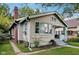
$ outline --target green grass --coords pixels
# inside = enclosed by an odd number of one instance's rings
[[[70,45],[77,46],[79,47],[79,42],[68,42]]]
[[[67,47],[63,47],[61,48],[51,49],[47,51],[42,52],[34,54],[35,55],[79,55],[79,49]]]
[[[52,48],[54,46],[46,46],[36,47],[38,48],[34,47],[34,49],[32,46],[32,51],[29,50],[27,46],[26,48],[24,45],[24,43],[20,43],[16,45],[22,52],[32,52],[42,50]]]
[[[14,55],[15,54],[12,47],[11,46],[9,42],[5,43],[0,43],[0,55]]]
[[[29,51],[28,47],[25,47],[23,43],[19,43],[21,44],[17,44],[17,47],[23,52],[29,52]]]

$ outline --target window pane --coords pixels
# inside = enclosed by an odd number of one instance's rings
[[[48,33],[48,24],[46,24],[40,23],[39,27],[40,29],[40,33]]]
[[[52,33],[52,26],[53,25],[49,24],[49,33]]]
[[[40,22],[39,29],[40,33],[44,33],[44,24],[41,24]]]
[[[39,22],[36,22],[35,27],[35,33],[39,33]]]
[[[41,23],[36,22],[36,26],[35,33],[52,33],[52,25],[51,24]]]
[[[44,27],[45,30],[45,33],[49,32],[48,31],[48,24],[44,24],[45,29]]]

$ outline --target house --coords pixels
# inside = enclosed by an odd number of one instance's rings
[[[68,34],[68,38],[77,37],[79,32],[79,18],[71,18],[65,21],[66,22],[68,26],[68,31],[67,29]]]
[[[39,46],[48,45],[51,40],[66,40],[67,38],[67,34],[66,29],[67,31],[67,25],[64,21],[64,20],[60,14],[56,12],[51,12],[39,14],[38,15],[28,16],[22,18],[18,18],[18,12],[15,10],[19,10],[16,8],[13,10],[15,11],[14,14],[15,18],[14,16],[14,21],[10,28],[10,32],[12,36],[14,42],[19,43],[21,41],[25,41],[29,42],[29,46],[34,47],[34,41],[39,41],[39,43],[40,41]],[[63,35],[63,39],[62,37]]]

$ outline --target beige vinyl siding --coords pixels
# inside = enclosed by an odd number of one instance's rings
[[[64,28],[64,26],[57,18],[56,21],[52,21],[52,17],[56,17],[53,15],[47,15],[49,16],[45,16],[36,18],[30,20],[30,27],[31,25],[30,29],[31,27],[30,31],[31,39],[30,41],[33,43],[35,39],[41,40],[39,41],[41,42],[40,45],[44,45],[48,44],[51,39],[55,39],[54,36],[55,32],[54,34],[54,27],[52,27],[52,34],[47,34],[39,33],[35,33],[35,23],[37,22],[50,24],[54,25],[63,26]]]

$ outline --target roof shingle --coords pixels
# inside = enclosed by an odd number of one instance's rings
[[[68,27],[75,27],[79,26],[79,19],[71,19],[64,21],[67,23]]]

